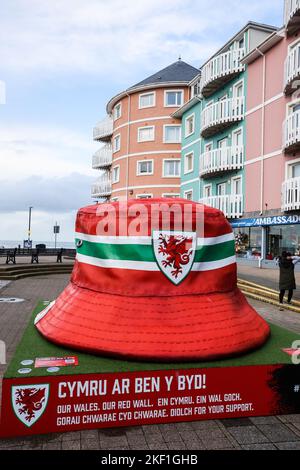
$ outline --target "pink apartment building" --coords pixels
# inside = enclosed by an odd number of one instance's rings
[[[124,200],[138,198],[171,197],[180,197],[181,128],[181,122],[171,116],[176,110],[189,100],[190,89],[189,84],[194,77],[199,74],[199,70],[179,59],[174,63],[114,97],[107,104],[107,117],[94,128],[94,140],[106,144],[93,156],[93,168],[102,170],[102,174],[92,187],[92,195],[95,199]]]
[[[246,56],[243,61],[248,67],[246,131],[245,184],[245,213],[243,219],[234,223],[240,256],[252,260],[264,259],[266,266],[284,250],[299,254],[300,244],[300,0],[285,0],[285,26],[272,34],[253,51]]]

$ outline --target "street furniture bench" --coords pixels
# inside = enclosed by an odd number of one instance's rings
[[[56,249],[42,249],[44,250],[36,249],[22,249],[17,248],[13,249],[0,249],[0,256],[6,256],[6,264],[16,264],[16,258],[23,257],[31,257],[31,264],[38,263],[41,256],[56,256],[56,263],[63,263],[62,257],[65,250],[62,248],[58,250]]]

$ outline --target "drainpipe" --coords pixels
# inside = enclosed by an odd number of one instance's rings
[[[131,96],[128,92],[127,94],[128,100],[128,118],[127,137],[127,149],[126,168],[126,201],[128,201],[128,194],[129,176],[129,162],[130,142],[130,127],[131,107]]]
[[[199,173],[199,200],[201,195],[202,190],[202,186],[201,177]],[[196,98],[198,101],[199,102],[201,103],[203,99],[203,95],[201,94],[199,95],[197,95]],[[201,157],[201,146],[202,140],[200,140],[200,149],[199,160],[200,160]],[[201,119],[201,112],[200,114],[200,121]],[[200,138],[201,136],[201,131],[200,133]],[[181,158],[182,156],[182,151],[181,153]],[[199,166],[200,165],[200,161],[199,162]],[[200,126],[201,128],[201,125]],[[203,197],[203,194],[202,195]]]
[[[261,134],[261,159],[260,192],[260,211],[263,215],[264,207],[264,151],[265,147],[264,142],[265,120],[265,109],[266,87],[266,59],[265,54],[256,48],[257,52],[261,55],[263,62],[263,72],[262,95],[262,111]],[[262,227],[262,247],[261,258],[259,264],[259,268],[263,268],[262,262],[266,257],[266,246],[267,242],[266,237],[266,227]]]

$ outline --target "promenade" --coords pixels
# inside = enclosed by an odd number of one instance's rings
[[[253,282],[264,286],[270,288],[277,290],[279,289],[279,268],[273,269],[260,269],[256,267],[242,265],[238,265],[238,274],[239,278]],[[296,280],[297,288],[294,295],[295,298],[300,299],[300,272],[295,271],[295,276]]]
[[[30,437],[0,440],[0,449],[67,449],[137,450],[141,449],[160,450],[245,449],[249,450],[260,449],[300,449],[300,415],[248,418],[144,426],[102,430],[90,430],[60,434],[53,434]],[[69,274],[56,274],[58,275],[29,278],[13,281],[8,284],[0,282],[0,297],[18,297],[26,300],[22,303],[0,303],[1,340],[4,340],[7,346],[7,362],[11,358],[20,339],[34,307],[39,299],[50,300],[55,299],[69,281]],[[290,311],[280,312],[276,307],[256,301],[249,301],[262,316],[271,321],[290,330],[300,333],[300,315]],[[254,282],[260,280],[271,287],[276,287],[278,272],[261,271],[243,267],[239,269],[239,276],[246,279],[252,276]],[[0,365],[0,373],[1,379],[6,366]]]

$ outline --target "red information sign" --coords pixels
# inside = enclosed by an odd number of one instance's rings
[[[187,421],[248,416],[261,416],[295,411],[288,403],[281,403],[280,388],[281,379],[286,387],[291,376],[291,387],[296,387],[295,379],[298,375],[296,366],[251,366],[241,367],[180,370],[174,371],[150,371],[109,374],[65,375],[60,376],[4,379],[3,384],[1,431],[3,436],[49,433],[94,428],[148,424],[182,421]],[[300,392],[294,396],[299,400]]]

